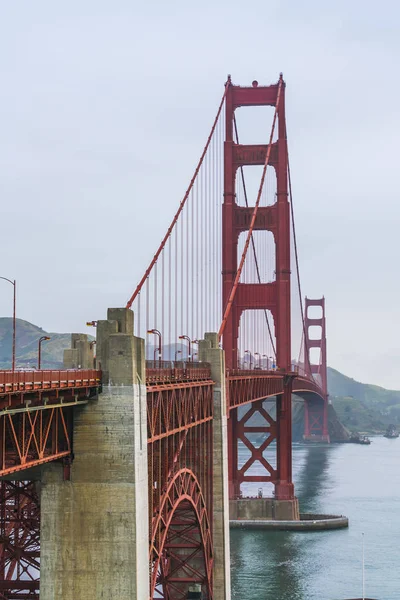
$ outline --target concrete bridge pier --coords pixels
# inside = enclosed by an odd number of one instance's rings
[[[98,322],[97,354],[103,369],[103,389],[97,401],[87,405],[75,413],[74,432],[74,458],[69,481],[63,480],[62,465],[54,463],[43,469],[40,494],[41,512],[41,571],[40,600],[149,600],[148,531],[147,433],[144,341],[133,336],[133,313],[126,309],[108,309],[108,320]],[[66,353],[69,359],[76,359],[73,353]]]
[[[229,527],[228,459],[227,422],[227,411],[225,373],[225,358],[224,351],[219,348],[218,334],[214,333],[205,333],[205,339],[199,342],[199,361],[209,362],[211,366],[211,376],[214,382],[213,431],[213,501],[214,507],[212,516],[213,520],[214,575],[214,598],[221,600],[231,600],[230,564]]]

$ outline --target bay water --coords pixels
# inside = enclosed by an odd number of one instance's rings
[[[301,512],[347,515],[350,521],[349,528],[335,531],[317,532],[280,532],[231,529],[232,600],[337,600],[362,597],[362,532],[365,540],[365,573],[366,597],[382,600],[400,600],[400,438],[391,439],[375,436],[370,446],[353,444],[311,445],[293,444],[293,477]]]

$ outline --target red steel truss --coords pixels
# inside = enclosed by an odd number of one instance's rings
[[[238,439],[240,439],[250,452],[250,457],[240,469],[237,466],[237,483],[248,482],[264,482],[269,481],[274,482],[278,479],[276,469],[266,459],[263,454],[266,449],[277,437],[277,423],[264,408],[262,399],[251,404],[251,407],[240,420],[236,418],[236,434]],[[264,475],[250,475],[247,473],[251,467],[257,460],[264,469]],[[251,426],[249,422],[252,416],[258,412],[264,420],[264,425],[259,424],[255,426]],[[252,442],[246,434],[257,434],[258,438],[263,437],[262,442],[256,445]]]
[[[283,393],[283,375],[275,373],[268,373],[260,371],[254,371],[232,370],[227,372],[227,390],[228,406],[229,410],[238,406],[255,402],[255,401],[278,395]]]
[[[189,584],[198,583],[202,584],[203,596],[207,600],[212,598],[212,567],[213,561],[211,517],[212,511],[213,446],[212,441],[213,397],[213,382],[210,378],[210,366],[206,365],[207,380],[201,381],[167,383],[155,385],[149,384],[147,390],[148,436],[150,534],[151,598],[186,599]]]
[[[59,371],[0,371],[0,476],[4,476],[54,460],[64,458],[68,464],[72,449],[71,441],[73,408],[88,401],[90,397],[96,395],[101,384],[101,372],[94,370],[83,370]]]
[[[40,542],[40,512],[38,498],[34,482],[14,482],[0,481],[0,600],[39,600]]]

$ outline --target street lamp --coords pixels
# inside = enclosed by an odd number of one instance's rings
[[[182,353],[182,350],[176,350],[175,353],[175,362],[177,362],[177,355]]]
[[[263,354],[262,357],[264,359],[266,358],[267,359],[266,362],[266,367],[268,371],[268,358],[266,354]],[[263,363],[264,365],[264,360]]]
[[[258,367],[256,368],[261,369],[261,356],[259,352],[254,352],[254,356],[258,356]]]
[[[179,339],[183,339],[188,341],[188,360],[190,363],[191,359],[191,344],[192,342],[189,336],[185,335],[181,335],[180,334]]]
[[[252,354],[250,350],[245,350],[245,354],[248,353],[250,358],[249,362],[249,366],[251,370],[252,358]]]
[[[0,277],[0,279],[4,280],[10,283],[14,287],[13,294],[13,330],[12,351],[12,371],[15,371],[16,361],[16,280],[11,280],[5,277]]]
[[[47,336],[43,336],[39,338],[38,345],[38,370],[42,369],[41,368],[41,346],[42,342],[46,340],[50,340],[51,338]]]
[[[158,350],[159,360],[159,362],[161,362],[162,352],[162,335],[160,331],[156,329],[152,329],[147,331],[148,334],[153,334],[158,336],[159,343],[158,348],[155,348],[154,353],[154,360],[156,360],[155,358],[155,354]]]

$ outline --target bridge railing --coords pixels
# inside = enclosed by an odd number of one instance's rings
[[[146,384],[157,383],[166,383],[170,382],[203,380],[211,378],[211,364],[204,362],[172,361],[146,360]]]
[[[18,392],[25,392],[39,390],[66,388],[93,387],[101,384],[101,371],[93,369],[76,369],[72,370],[18,370],[14,371],[10,370],[4,371],[0,371],[0,395]]]

